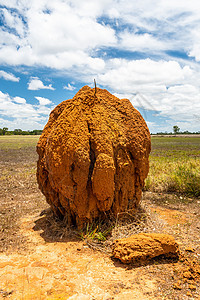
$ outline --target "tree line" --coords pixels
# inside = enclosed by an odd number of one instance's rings
[[[27,130],[29,131],[24,131],[21,129],[14,129],[13,131],[9,131],[7,127],[2,127],[4,128],[0,128],[0,135],[40,135],[42,134],[42,130],[31,130],[33,131]],[[176,125],[174,126],[173,127],[173,132],[159,132],[155,134],[159,135],[163,135],[184,134],[200,134],[200,131],[196,132],[184,131],[180,131],[180,128]]]
[[[200,134],[200,131],[195,132],[185,131],[180,131],[180,128],[176,125],[174,125],[173,128],[173,132],[159,132],[155,134],[158,135],[172,135],[176,134],[174,135],[183,134],[188,134],[186,135],[193,134]]]
[[[150,133],[153,135],[191,135],[195,134],[195,135],[199,134],[200,136],[200,131],[195,132],[185,131],[180,131],[176,133],[174,132],[164,132]]]
[[[31,130],[25,131],[21,129],[15,129],[12,131],[8,130],[8,128],[6,127],[2,127],[4,128],[0,128],[0,135],[40,135],[42,134],[42,130],[36,130],[38,129],[34,130],[30,131]]]

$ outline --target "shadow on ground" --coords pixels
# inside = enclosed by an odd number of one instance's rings
[[[111,257],[112,260],[115,267],[119,268],[123,268],[127,270],[136,269],[142,267],[144,267],[154,265],[167,265],[171,264],[176,263],[179,261],[179,257],[167,257],[163,255],[156,257],[152,259],[144,261],[139,261],[134,263],[126,264],[123,263],[119,260],[113,257]]]
[[[40,218],[35,221],[35,225],[33,228],[34,231],[40,231],[40,235],[44,240],[44,241],[49,243],[62,242],[69,242],[73,241],[75,242],[80,241],[80,237],[79,239],[77,233],[73,227],[66,226],[65,222],[55,217],[52,212],[51,209],[47,209],[43,211],[42,211],[40,215]]]

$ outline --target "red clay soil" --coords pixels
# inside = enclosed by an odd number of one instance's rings
[[[139,112],[134,108],[128,99],[119,99],[111,94],[106,90],[84,86],[72,99],[64,101],[53,110],[38,142],[37,149],[39,156],[37,171],[37,176],[39,187],[56,215],[61,218],[65,217],[68,224],[73,224],[80,227],[98,217],[112,215],[116,216],[120,212],[128,210],[134,210],[140,202],[142,189],[149,170],[149,155],[151,147],[150,134],[146,124]]]

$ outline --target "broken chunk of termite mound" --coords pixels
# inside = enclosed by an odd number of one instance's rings
[[[156,257],[163,256],[169,257],[178,258],[179,254],[179,244],[175,241],[174,237],[168,234],[154,233],[139,233],[126,238],[119,239],[114,241],[112,248],[113,257],[117,258],[123,263],[130,264],[128,263],[144,262]]]
[[[93,222],[95,218],[112,215],[116,217],[119,212],[132,211],[137,207],[140,201],[143,185],[149,169],[149,155],[151,146],[149,129],[141,115],[132,105],[128,99],[119,99],[105,90],[99,88],[93,89],[85,85],[72,99],[64,101],[57,106],[51,113],[48,121],[39,140],[37,147],[39,158],[37,166],[37,178],[39,187],[56,215],[61,218],[65,217],[67,223],[80,227],[87,223]]]

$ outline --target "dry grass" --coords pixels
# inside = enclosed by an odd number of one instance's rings
[[[143,202],[139,208],[134,212],[129,212],[118,214],[117,218],[109,219],[105,221],[99,220],[91,224],[87,224],[85,228],[81,230],[77,230],[76,228],[70,227],[66,225],[65,220],[62,221],[54,217],[53,213],[50,209],[44,210],[42,213],[43,218],[37,222],[35,229],[42,228],[43,232],[43,237],[46,239],[44,240],[53,242],[57,241],[64,242],[70,239],[78,239],[82,240],[86,243],[92,248],[108,253],[112,252],[111,251],[111,246],[114,240],[127,237],[141,232],[164,232],[164,225],[163,221],[158,218],[156,214],[152,212],[148,205]]]

